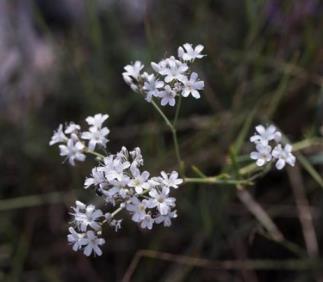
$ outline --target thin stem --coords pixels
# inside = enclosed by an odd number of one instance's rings
[[[175,130],[174,126],[172,124],[165,114],[163,112],[155,102],[155,101],[152,100],[151,102],[154,107],[164,120],[167,125],[171,130],[171,131]]]
[[[123,210],[123,207],[120,206],[119,208],[114,211],[111,215],[112,218],[117,215],[117,214]]]
[[[224,179],[219,179],[216,177],[207,177],[203,178],[184,178],[184,182],[187,183],[192,183],[211,184],[218,184],[235,185],[233,186],[242,185],[250,185],[254,184],[250,181],[248,180],[242,180]]]
[[[91,151],[86,148],[85,150],[84,148],[84,152],[95,156],[99,159],[102,160],[106,157],[104,155],[94,151]]]
[[[174,128],[176,128],[176,124],[179,116],[182,100],[182,96],[180,94],[177,104],[176,111],[173,123]]]
[[[153,100],[152,102],[151,102],[156,111],[159,113],[164,120],[166,124],[170,129],[172,133],[172,135],[174,146],[176,156],[180,171],[181,175],[185,176],[184,169],[184,163],[181,158],[180,153],[177,135],[176,129],[174,126],[163,112],[159,107]]]

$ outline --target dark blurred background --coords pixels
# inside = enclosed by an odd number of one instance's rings
[[[293,142],[319,135],[323,114],[323,34],[323,1],[309,0],[202,0],[0,0],[0,277],[0,281],[51,281],[120,281],[136,252],[142,248],[213,260],[236,259],[292,259],[296,256],[287,249],[262,235],[257,222],[236,197],[234,189],[226,186],[184,185],[176,192],[178,216],[171,228],[157,227],[148,232],[140,230],[133,222],[125,220],[121,231],[116,233],[111,230],[105,234],[107,243],[102,257],[87,258],[80,253],[74,253],[66,241],[69,207],[77,198],[87,202],[95,202],[95,194],[83,189],[83,182],[95,162],[90,160],[75,167],[63,164],[57,149],[47,146],[52,132],[62,122],[72,120],[82,124],[85,117],[100,112],[109,114],[108,126],[111,130],[109,148],[114,153],[124,145],[130,148],[140,146],[144,155],[146,168],[156,175],[161,169],[170,170],[177,167],[170,134],[150,105],[141,97],[130,90],[121,78],[123,66],[138,59],[147,64],[177,52],[177,47],[186,42],[204,44],[207,57],[195,64],[195,68],[207,84],[201,100],[185,99],[178,127],[180,146],[190,175],[195,175],[189,168],[194,164],[209,175],[220,172],[228,163],[228,152],[251,110],[257,109],[254,124],[273,120]],[[316,273],[310,270],[232,271],[207,269],[152,259],[142,259],[131,281],[244,281],[248,282],[291,281],[316,281]],[[305,249],[304,240],[287,173],[272,171],[250,191],[269,213],[287,239]],[[304,172],[303,177],[313,216],[319,243],[323,247],[323,231],[321,226],[323,203],[322,192],[313,179]],[[316,155],[311,160],[318,172],[322,172],[323,155],[319,151],[309,152]],[[247,155],[251,148],[246,142],[242,152]]]

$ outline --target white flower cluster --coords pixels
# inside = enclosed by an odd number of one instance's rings
[[[162,60],[159,63],[151,62],[151,67],[155,73],[142,72],[144,66],[140,61],[136,61],[134,64],[125,66],[122,75],[126,83],[130,86],[133,91],[143,94],[148,102],[151,102],[153,98],[159,98],[162,106],[175,106],[177,96],[187,97],[190,95],[197,99],[201,97],[199,91],[204,90],[204,81],[199,80],[197,72],[190,72],[190,63],[194,62],[195,59],[200,59],[204,57],[201,53],[204,48],[202,45],[198,45],[194,48],[191,44],[187,43],[178,48],[178,58],[172,56]]]
[[[121,228],[122,220],[115,218],[118,213],[125,209],[130,215],[132,220],[144,229],[152,229],[154,224],[162,224],[170,227],[172,219],[177,217],[175,199],[169,195],[172,189],[177,189],[183,180],[178,177],[178,173],[174,171],[168,174],[163,171],[156,177],[150,177],[150,172],[141,169],[144,163],[140,148],[136,148],[131,151],[124,147],[118,153],[105,156],[93,151],[98,144],[105,148],[107,141],[106,136],[110,131],[101,125],[109,116],[98,114],[93,117],[87,117],[86,122],[91,126],[87,132],[80,132],[80,126],[71,122],[64,130],[62,124],[54,134],[49,145],[60,143],[61,156],[67,156],[71,165],[75,165],[75,160],[84,161],[86,152],[99,157],[100,163],[92,169],[91,175],[85,179],[84,189],[94,189],[96,193],[103,201],[110,211],[104,212],[93,205],[87,205],[77,200],[72,210],[73,219],[69,229],[68,242],[72,245],[74,251],[82,250],[86,256],[103,254],[100,247],[106,241],[101,237],[103,224],[107,224],[117,231]],[[89,144],[84,144],[82,140],[87,140]]]
[[[92,117],[90,116],[86,118],[86,121],[89,126],[88,131],[82,132],[80,125],[71,122],[64,127],[61,123],[58,128],[54,133],[49,144],[51,146],[55,144],[59,144],[60,155],[66,157],[71,165],[75,166],[75,161],[85,161],[86,157],[85,153],[87,150],[91,151],[95,150],[96,146],[100,146],[105,148],[108,141],[107,136],[109,133],[109,129],[106,127],[102,127],[104,122],[109,116],[106,114],[97,114]],[[83,143],[88,140],[88,147]]]
[[[276,161],[275,167],[279,170],[285,167],[286,163],[292,166],[294,166],[296,158],[292,153],[292,145],[288,144],[284,145],[280,144],[282,137],[281,132],[277,130],[275,126],[271,125],[266,128],[262,124],[255,127],[256,133],[249,140],[256,145],[256,151],[250,153],[250,158],[256,161],[257,166],[262,166],[272,161]]]

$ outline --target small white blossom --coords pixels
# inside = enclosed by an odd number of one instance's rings
[[[73,123],[75,122],[70,122],[66,127],[65,132],[64,130],[65,134],[70,134],[79,132],[81,128],[80,125]]]
[[[105,244],[105,240],[103,238],[99,238],[96,233],[95,233],[91,230],[90,230],[86,232],[86,236],[82,239],[82,245],[86,246],[85,247],[84,249],[84,253],[86,256],[90,256],[92,253],[93,251],[94,255],[102,256],[102,251],[100,248],[101,245]]]
[[[198,81],[198,77],[197,73],[193,72],[190,77],[190,79],[189,80],[186,76],[182,81],[184,86],[181,94],[182,94],[183,97],[187,97],[191,94],[193,97],[197,99],[201,97],[200,96],[199,90],[203,90],[204,88],[204,82],[199,80]]]
[[[276,168],[279,170],[283,169],[286,164],[286,163],[294,167],[296,158],[295,157],[292,153],[292,147],[290,144],[286,144],[284,148],[283,148],[281,144],[279,144],[273,149],[272,154],[275,159],[278,159],[276,163]]]
[[[50,141],[49,144],[51,146],[55,144],[67,141],[67,137],[65,135],[63,131],[63,126],[61,123],[56,131],[55,130],[53,136],[52,136]]]
[[[70,234],[67,235],[67,239],[70,245],[72,245],[72,247],[74,251],[79,251],[77,250],[81,249],[84,244],[84,241],[82,240],[85,234],[76,232],[74,228],[73,227],[69,227],[68,231],[69,229]]]
[[[151,216],[150,214],[145,214],[144,218],[143,219],[140,223],[140,227],[144,229],[148,229],[151,230],[153,226],[154,220]]]
[[[155,78],[154,74],[152,74],[147,76],[145,81],[144,84],[143,89],[146,93],[146,99],[149,103],[152,99],[152,97],[158,97],[159,95],[160,89],[164,86],[164,82],[160,81],[159,80]]]
[[[126,81],[129,85],[132,81],[131,77],[132,78],[136,80],[138,80],[139,79],[141,70],[145,67],[144,66],[140,61],[136,61],[134,64],[125,66],[125,68],[124,66],[125,72],[123,72],[123,76],[125,81]]]
[[[96,145],[101,145],[104,147],[105,147],[108,140],[106,137],[109,133],[110,132],[108,128],[107,127],[101,128],[94,126],[89,128],[89,131],[83,132],[81,136],[81,138],[85,140],[89,140],[88,147],[90,151],[94,151]]]
[[[114,227],[115,232],[118,232],[121,228],[121,226],[122,220],[116,220],[114,219],[109,223],[111,227]]]
[[[106,181],[104,173],[102,171],[98,171],[97,167],[92,169],[91,177],[86,178],[84,185],[85,189],[86,189],[93,185],[96,186],[98,186]]]
[[[154,71],[161,74],[165,73],[165,71],[167,67],[167,59],[163,60],[162,59],[159,63],[151,62],[151,66]]]
[[[87,121],[88,125],[93,126],[99,128],[101,128],[103,123],[107,120],[109,116],[108,114],[103,114],[99,113],[92,116],[90,116],[86,118],[86,123]]]
[[[206,55],[202,55],[201,52],[203,51],[204,47],[204,46],[199,44],[194,48],[193,49],[192,44],[186,43],[183,46],[178,48],[178,57],[185,61],[192,61],[195,59],[200,59],[204,57]]]
[[[172,197],[168,197],[169,193],[169,188],[164,186],[160,192],[155,189],[151,190],[148,195],[152,198],[151,199],[147,201],[149,202],[149,207],[152,208],[156,207],[160,213],[162,215],[166,215],[170,212],[171,208],[175,206],[175,203],[176,199]]]
[[[166,83],[169,83],[174,80],[181,80],[185,79],[185,72],[188,70],[188,66],[184,63],[175,59],[174,57],[171,57],[167,59],[167,67],[158,73],[166,77],[164,79]]]
[[[253,152],[251,152],[250,157],[251,159],[256,160],[256,164],[259,166],[263,166],[264,165],[272,159],[271,150],[272,150],[271,146],[267,145],[264,145],[260,143],[256,145],[256,147],[257,151]]]
[[[166,85],[164,89],[166,90],[160,92],[161,101],[161,105],[164,106],[166,106],[168,104],[171,106],[175,106],[176,100],[175,101],[176,93],[169,85]]]
[[[148,182],[149,175],[150,175],[148,171],[145,171],[141,173],[140,172],[138,169],[132,169],[132,174],[134,178],[133,180],[132,178],[128,184],[129,187],[133,187],[135,189],[136,193],[140,194],[144,192],[142,191],[149,189],[150,187],[149,183]]]
[[[176,218],[177,218],[177,211],[175,210],[171,212],[166,215],[160,215],[158,216],[154,219],[155,223],[159,224],[163,223],[164,226],[167,227],[171,226],[171,219]]]
[[[99,171],[103,171],[105,174],[106,180],[111,181],[115,179],[121,180],[123,177],[123,173],[125,169],[129,168],[130,164],[128,161],[122,161],[121,159],[117,158],[116,159],[113,155],[107,156],[109,157],[104,158],[104,166],[102,167],[98,167]]]
[[[146,213],[146,209],[148,204],[147,200],[143,200],[141,201],[136,197],[132,197],[129,204],[127,204],[126,209],[132,213],[132,220],[135,222],[140,222],[145,219]]]
[[[80,161],[84,161],[86,157],[83,153],[84,146],[81,142],[77,141],[76,141],[71,138],[70,140],[69,138],[66,145],[64,144],[59,145],[60,153],[61,156],[66,156],[68,159],[70,164],[74,166],[75,164],[75,160]]]
[[[178,173],[176,171],[172,171],[170,175],[168,177],[168,174],[166,172],[162,171],[161,174],[162,178],[161,180],[164,186],[171,187],[177,189],[179,185],[183,183],[183,179],[179,178],[178,177]]]
[[[83,210],[78,209],[73,207],[74,213],[70,213],[74,216],[74,221],[77,227],[83,232],[85,232],[88,226],[94,229],[95,230],[99,230],[101,227],[99,223],[98,224],[99,219],[104,215],[100,209],[96,209],[94,205],[89,205]]]
[[[271,125],[266,128],[264,126],[260,125],[259,124],[256,128],[257,133],[250,138],[250,141],[257,144],[257,143],[261,143],[263,145],[267,145],[269,141],[274,140],[278,143],[281,139],[281,133],[278,131],[277,130],[275,126]]]

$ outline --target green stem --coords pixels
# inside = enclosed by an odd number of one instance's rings
[[[84,152],[95,156],[100,160],[102,160],[106,157],[104,155],[94,151],[91,151],[86,148],[85,150],[84,148]]]
[[[242,180],[224,179],[219,179],[216,177],[207,177],[203,178],[184,178],[184,182],[187,183],[192,183],[211,184],[218,184],[235,185],[233,186],[240,185],[250,185],[254,184],[250,181],[248,180]]]
[[[184,167],[184,163],[181,158],[180,153],[177,135],[176,129],[174,126],[163,112],[159,107],[153,100],[152,102],[151,102],[156,111],[159,113],[164,120],[166,124],[170,129],[172,133],[172,135],[174,146],[176,156],[180,171],[180,173],[183,177],[185,174]]]
[[[173,125],[176,129],[176,124],[179,116],[181,105],[182,100],[182,96],[180,95],[178,100],[176,110],[175,117],[173,123]]]

